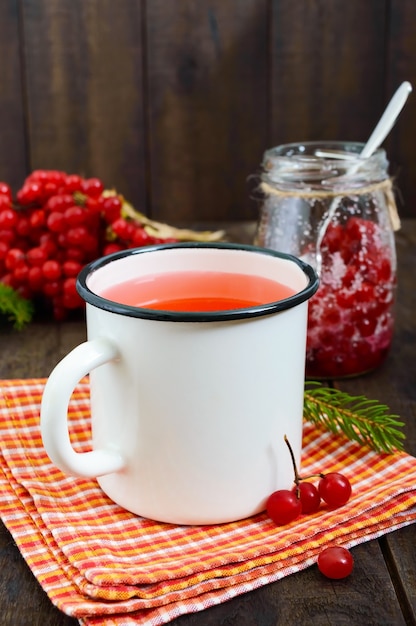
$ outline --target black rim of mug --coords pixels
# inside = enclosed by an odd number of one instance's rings
[[[311,266],[295,256],[285,253],[252,245],[217,242],[184,242],[178,243],[159,244],[124,250],[100,258],[88,264],[82,269],[77,278],[77,290],[84,301],[93,306],[109,312],[130,317],[161,321],[184,322],[214,322],[254,318],[274,314],[294,307],[307,300],[317,291],[319,284],[319,279],[316,272]],[[191,249],[212,248],[252,252],[276,257],[294,262],[304,273],[308,279],[308,283],[302,290],[287,298],[266,304],[245,308],[228,310],[204,312],[190,312],[159,310],[125,305],[105,298],[93,292],[87,285],[87,279],[94,272],[104,267],[108,264],[128,256],[174,249]]]

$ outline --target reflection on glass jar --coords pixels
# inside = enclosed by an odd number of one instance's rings
[[[306,374],[308,378],[329,378],[351,376],[367,372],[381,364],[389,349],[393,334],[396,279],[396,262],[394,230],[400,228],[385,151],[380,149],[368,159],[360,159],[359,154],[364,144],[348,142],[310,142],[301,144],[287,144],[267,151],[264,156],[261,181],[262,203],[256,239],[257,245],[291,253],[305,260],[316,268],[320,277],[319,289],[309,302]]]

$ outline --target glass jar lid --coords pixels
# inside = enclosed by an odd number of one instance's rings
[[[380,148],[369,158],[360,159],[360,154],[365,144],[357,142],[323,141],[284,144],[265,151],[262,163],[262,181],[275,186],[283,190],[336,190],[343,188],[353,189],[385,180],[388,176],[388,169],[389,163],[384,149]],[[322,151],[332,156],[321,156]]]

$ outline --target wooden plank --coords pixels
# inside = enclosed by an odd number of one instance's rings
[[[396,593],[399,599],[407,624],[416,624],[416,593],[415,595],[416,584],[415,551],[416,539],[416,527],[413,525],[402,529],[396,533],[383,537],[380,542],[386,562],[396,586]]]
[[[36,626],[79,626],[79,621],[66,615],[54,607],[46,594],[33,575],[17,548],[11,536],[0,521],[0,569],[1,573],[0,600],[1,622],[2,626],[21,626],[25,625]]]
[[[20,59],[19,0],[4,0],[0,5],[0,57],[2,61],[0,65],[0,135],[1,139],[0,162],[0,180],[9,183],[15,192],[21,185],[26,174],[25,133],[24,94],[22,71]]]
[[[388,35],[388,54],[386,66],[386,100],[392,94],[402,81],[409,80],[416,91],[416,40],[415,35],[416,13],[416,3],[412,0],[390,0],[390,15]],[[412,93],[395,127],[392,131],[386,144],[392,167],[392,173],[397,176],[396,184],[398,189],[399,209],[403,216],[416,217],[416,189],[415,185],[416,173],[416,163],[414,145],[414,138],[416,134],[416,92]]]
[[[380,551],[376,541],[355,547],[352,551],[355,561],[355,568],[352,576],[344,580],[336,581],[325,579],[314,566],[302,572],[238,597],[229,602],[198,613],[183,616],[173,621],[171,626],[197,626],[201,624],[205,626],[245,626],[273,624],[279,625],[294,624],[298,626],[308,626],[312,624],[331,626],[346,626],[390,624],[400,626],[405,624],[397,599]]]
[[[416,394],[414,358],[416,345],[415,324],[416,293],[414,289],[414,269],[416,265],[416,220],[406,220],[402,231],[396,235],[398,258],[398,303],[394,341],[386,363],[378,370],[366,376],[338,382],[338,386],[349,393],[366,395],[388,405],[393,413],[400,415],[405,423],[406,451],[411,454],[416,455]],[[397,585],[397,593],[401,601],[409,623],[416,623],[416,565],[415,560],[416,524],[407,529],[387,535],[382,542],[386,560]]]
[[[366,141],[377,119],[384,94],[383,85],[383,59],[385,46],[384,35],[387,3],[379,0],[350,0],[346,2],[342,0],[318,0],[298,2],[291,0],[279,0],[272,3],[272,25],[271,42],[272,58],[271,81],[271,106],[272,126],[271,139],[275,145],[283,143],[311,140],[339,140]]]
[[[257,170],[267,139],[268,116],[267,103],[267,0],[215,0],[207,2],[151,0],[146,9],[148,70],[147,81],[149,97],[148,120],[150,136],[151,189],[153,216],[170,221],[187,220],[230,220],[256,217],[256,208],[250,200],[248,178]]]
[[[28,156],[31,168],[54,168],[101,178],[107,187],[115,187],[140,209],[146,209],[145,170],[144,158],[146,141],[143,116],[142,24],[141,3],[133,0],[115,3],[110,0],[27,0],[21,4],[24,33],[24,51],[29,117]]]

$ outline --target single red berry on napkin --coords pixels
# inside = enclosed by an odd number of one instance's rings
[[[332,546],[325,549],[319,554],[317,562],[318,568],[322,574],[331,579],[341,579],[346,577],[351,574],[353,567],[353,558],[350,552],[346,548],[339,546]]]
[[[267,501],[267,512],[270,518],[278,525],[284,525],[296,519],[300,515],[302,508],[301,501],[297,494],[289,490],[277,490],[270,495]]]
[[[293,488],[293,492],[297,494],[301,502],[302,513],[306,514],[315,512],[319,509],[321,498],[318,490],[313,483],[305,481],[306,482],[301,482]]]
[[[318,489],[321,497],[329,506],[334,507],[342,506],[348,502],[352,491],[350,481],[342,474],[337,472],[334,472],[323,475],[320,479]]]

